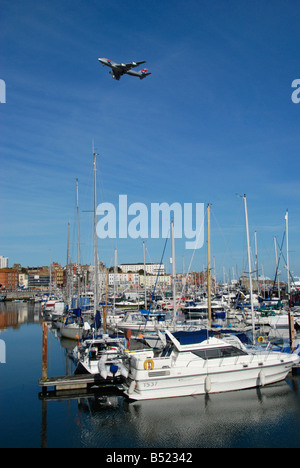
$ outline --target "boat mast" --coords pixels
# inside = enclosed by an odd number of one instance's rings
[[[145,243],[143,240],[143,251],[144,269],[144,303],[145,301],[144,309],[147,310],[147,298],[146,281],[146,264],[145,247]]]
[[[99,290],[98,283],[98,263],[97,240],[97,229],[96,231],[97,223],[97,207],[96,180],[96,156],[98,155],[94,150],[94,144],[93,147],[93,154],[94,176],[94,267],[95,271],[94,286],[94,314],[96,315],[99,300],[98,297],[99,293],[98,288]]]
[[[70,240],[70,224],[68,221],[68,231],[67,250],[67,291],[66,295],[67,295],[66,299],[69,309],[71,308],[72,302],[71,300],[72,292],[71,273],[70,268],[70,256],[69,252]]]
[[[277,240],[275,236],[274,238],[275,255],[276,263],[276,271],[277,281],[278,295],[279,301],[281,298],[280,284],[279,273],[279,265],[277,249]],[[276,281],[276,278],[275,279]]]
[[[115,248],[114,253],[114,280],[113,284],[114,288],[113,307],[113,314],[115,314],[115,308],[116,290],[116,286],[117,268],[117,248]]]
[[[255,322],[254,317],[253,296],[253,290],[252,279],[251,258],[250,247],[249,228],[248,215],[247,204],[246,195],[243,196],[244,201],[245,211],[246,230],[247,238],[247,246],[248,258],[249,278],[250,297],[251,303],[251,308],[252,326],[253,344],[255,340]]]
[[[291,293],[290,286],[290,277],[289,258],[289,234],[288,215],[288,211],[287,209],[285,218],[286,222],[286,242],[287,260],[287,266],[286,264],[287,270],[288,289],[288,298],[290,304],[290,291]]]
[[[52,273],[51,256],[51,249],[49,249],[49,300],[52,293]]]
[[[80,307],[80,301],[81,291],[80,278],[81,274],[80,267],[80,255],[79,236],[79,211],[78,192],[78,179],[76,179],[76,202],[77,222],[77,277],[78,285],[77,289],[78,297],[78,307]]]
[[[258,263],[258,256],[257,239],[257,232],[255,231],[255,264],[256,275],[257,287],[257,291],[259,295],[259,280]],[[265,289],[264,291],[264,297],[265,295]]]
[[[294,319],[293,314],[291,310],[291,294],[290,277],[289,256],[289,234],[288,215],[288,211],[287,209],[285,218],[286,222],[286,241],[287,259],[287,263],[286,268],[287,266],[288,287],[288,307],[289,329],[289,338],[291,350],[293,348],[294,344],[294,337],[295,333],[294,326]]]
[[[211,297],[211,259],[210,238],[210,204],[208,204],[207,209],[207,232],[208,230],[207,237],[208,235],[207,244],[208,259],[207,274],[207,281],[208,301],[208,323],[209,329],[211,329],[212,321]]]
[[[175,322],[176,318],[176,277],[175,258],[175,250],[174,231],[174,223],[172,220],[171,224],[171,228],[172,248],[172,270],[173,290],[173,307],[174,313],[173,319]]]

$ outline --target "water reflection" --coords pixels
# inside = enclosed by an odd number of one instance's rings
[[[99,446],[99,440],[104,447],[113,445],[121,447],[171,447],[175,448],[198,447],[219,447],[234,446],[238,437],[245,431],[249,432],[258,430],[271,431],[281,422],[288,419],[298,404],[296,396],[298,389],[298,380],[294,380],[297,389],[295,393],[286,381],[260,389],[254,389],[207,396],[201,395],[197,396],[137,402],[131,403],[119,395],[96,395],[90,398],[78,400],[78,414],[82,428],[81,441],[84,446]]]
[[[5,302],[0,302],[0,331],[5,330],[9,328],[19,328],[22,324],[29,323],[39,323],[41,320],[41,305],[37,303],[33,303],[20,301],[15,302],[13,301],[9,301]]]
[[[273,446],[273,441],[284,426],[289,427],[299,405],[299,380],[295,377],[292,381],[280,383],[260,389],[254,389],[207,396],[200,395],[192,397],[187,397],[136,402],[130,402],[115,390],[97,391],[93,394],[77,396],[73,415],[78,435],[77,445],[85,447],[126,448],[134,447],[153,448],[231,447],[238,446],[247,446]],[[47,403],[43,400],[44,416],[42,427],[43,438],[42,447],[47,437],[46,420]],[[255,436],[255,442],[249,441]]]

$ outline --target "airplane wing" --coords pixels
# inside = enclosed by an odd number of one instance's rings
[[[142,64],[146,63],[146,61],[141,61],[137,62],[133,62],[125,64],[121,64],[118,66],[122,66],[120,67],[127,69],[125,70],[129,70],[138,66]]]
[[[145,61],[141,61],[137,62],[133,62],[130,64],[128,64],[132,67],[130,68],[134,68],[147,62]]]

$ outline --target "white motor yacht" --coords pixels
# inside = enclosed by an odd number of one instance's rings
[[[100,374],[100,375],[104,381],[117,381],[125,377],[128,377],[128,371],[122,362],[127,358],[125,354],[125,348],[123,345],[124,339],[122,338],[111,337],[105,334],[85,340],[73,349],[73,357],[77,365],[75,373],[80,374],[84,373],[95,374]]]
[[[225,392],[261,386],[284,380],[291,369],[300,359],[298,355],[265,350],[261,351],[247,349],[238,338],[231,336],[230,340],[217,338],[210,332],[203,330],[196,332],[185,332],[171,333],[166,330],[167,341],[166,346],[158,357],[154,357],[154,352],[150,350],[131,355],[129,361],[129,376],[124,387],[124,392],[131,400],[142,400]]]
[[[50,316],[52,320],[56,320],[64,315],[65,308],[65,304],[63,300],[57,299],[53,298],[55,299],[50,299],[45,303],[44,308],[44,314]]]

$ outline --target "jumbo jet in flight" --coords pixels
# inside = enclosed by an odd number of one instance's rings
[[[104,58],[98,58],[99,62],[106,66],[110,67],[111,68],[110,75],[111,73],[113,79],[119,80],[122,75],[127,74],[133,76],[140,77],[138,78],[143,79],[150,75],[152,73],[148,73],[148,69],[141,69],[143,70],[137,72],[132,70],[132,68],[134,68],[142,64],[146,63],[146,61],[134,62],[129,63],[125,64],[125,63],[118,64],[108,59]]]

